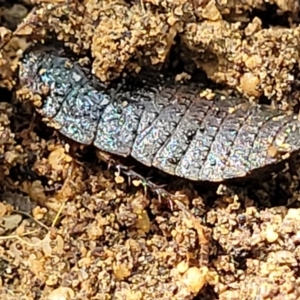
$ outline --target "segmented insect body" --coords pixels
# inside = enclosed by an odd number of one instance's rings
[[[219,94],[212,99],[201,96],[201,91],[195,83],[179,84],[156,75],[147,77],[139,76],[125,79],[106,87],[92,75],[88,75],[80,65],[66,57],[58,55],[55,51],[37,51],[25,55],[20,72],[20,82],[36,95],[41,95],[43,105],[38,111],[44,116],[58,123],[62,134],[79,143],[87,145],[93,144],[102,151],[125,157],[130,155],[145,165],[155,167],[167,173],[192,180],[218,182],[228,179],[242,177],[254,171],[282,160],[282,155],[274,155],[274,153],[284,154],[294,152],[300,148],[300,123],[295,115],[271,109],[267,106],[251,105],[247,100],[232,98],[224,100]]]

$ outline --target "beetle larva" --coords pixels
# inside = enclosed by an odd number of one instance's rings
[[[219,182],[229,179],[242,177],[266,166],[276,164],[284,159],[284,155],[297,151],[300,146],[300,122],[295,114],[290,114],[261,105],[252,105],[247,100],[233,97],[225,99],[217,93],[212,100],[201,95],[201,89],[194,83],[182,84],[156,75],[123,79],[107,87],[93,76],[86,73],[80,65],[66,56],[62,56],[56,51],[42,51],[36,50],[25,55],[20,70],[20,78],[21,84],[42,97],[43,105],[38,112],[59,124],[61,133],[76,142],[87,145],[92,144],[100,150],[123,157],[131,156],[146,166],[153,166],[167,173],[195,181],[204,181]]]

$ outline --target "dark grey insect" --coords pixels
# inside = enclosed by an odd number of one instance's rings
[[[103,151],[120,156],[126,157],[130,155],[145,165],[155,167],[167,173],[192,180],[217,182],[229,179],[242,177],[266,166],[275,164],[284,159],[286,155],[300,149],[300,123],[295,115],[271,109],[267,106],[251,105],[247,100],[234,98],[226,99],[217,93],[213,100],[201,95],[201,89],[194,83],[184,85],[176,83],[170,79],[164,79],[157,75],[144,78],[140,76],[124,79],[107,87],[93,76],[87,74],[81,66],[67,57],[61,56],[55,51],[40,51],[36,50],[25,55],[20,73],[20,82],[36,95],[40,95],[43,102],[39,112],[59,125],[61,133],[76,142],[87,145],[92,144]]]

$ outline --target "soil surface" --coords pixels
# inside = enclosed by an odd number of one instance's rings
[[[255,180],[220,184],[197,184],[163,175],[158,172],[137,166],[133,169],[160,185],[173,196],[157,194],[150,189],[145,189],[141,181],[133,180],[101,160],[94,147],[82,147],[66,139],[43,122],[31,103],[21,100],[17,72],[20,59],[35,44],[45,43],[50,45],[61,44],[77,58],[88,66],[101,81],[108,82],[125,74],[147,68],[160,72],[171,69],[180,76],[199,76],[223,89],[224,93],[237,92],[251,101],[298,112],[299,108],[299,80],[300,39],[299,2],[295,0],[247,1],[138,0],[134,1],[87,0],[55,1],[40,0],[6,1],[0,2],[0,184],[0,299],[124,299],[128,300],[149,299],[298,299],[300,295],[299,263],[300,259],[300,165],[297,156],[291,158],[283,170]]]

